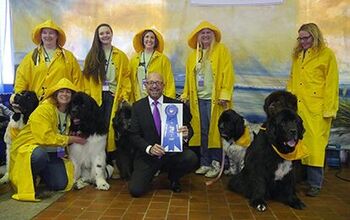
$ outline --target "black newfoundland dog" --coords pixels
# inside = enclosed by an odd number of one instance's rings
[[[288,109],[284,109],[270,116],[264,126],[259,132],[247,150],[244,161],[244,167],[241,172],[231,178],[229,184],[229,189],[235,192],[241,193],[249,199],[250,205],[260,211],[265,211],[267,207],[266,199],[274,199],[280,201],[296,209],[303,209],[306,205],[297,197],[295,189],[295,183],[294,176],[292,172],[292,163],[293,159],[288,158],[288,155],[292,155],[300,150],[302,146],[298,147],[298,143],[303,137],[304,129],[301,118],[292,110]]]
[[[70,133],[73,135],[78,135],[87,139],[87,142],[83,145],[74,143],[68,148],[69,156],[73,163],[75,171],[74,176],[75,183],[74,188],[80,189],[90,184],[95,184],[97,189],[102,190],[108,190],[110,186],[106,181],[107,177],[112,173],[113,168],[109,165],[109,169],[106,169],[106,155],[105,148],[106,150],[107,129],[104,121],[104,117],[99,107],[94,99],[85,93],[81,92],[77,92],[72,97],[70,109],[71,122],[70,129]]]
[[[235,111],[231,109],[223,111],[219,118],[218,125],[219,130],[222,142],[222,146],[225,153],[229,159],[229,168],[225,170],[225,175],[232,175],[240,172],[244,165],[244,158],[247,148],[250,144],[253,137],[253,135],[250,131],[249,127],[247,126],[243,117]]]
[[[118,167],[120,173],[120,177],[127,180],[130,178],[133,170],[134,150],[131,144],[129,137],[130,131],[129,131],[131,123],[131,106],[127,102],[123,102],[120,107],[117,111],[113,120],[113,128],[115,132],[115,140],[117,148],[115,155],[116,166]]]
[[[28,121],[30,114],[35,110],[39,103],[39,101],[34,91],[24,91],[15,94],[14,99],[12,104],[12,108],[14,112],[10,119],[5,132],[4,137],[4,141],[6,144],[6,172],[0,180],[0,184],[6,183],[9,181],[8,174],[10,163],[10,152],[12,141],[23,127]]]

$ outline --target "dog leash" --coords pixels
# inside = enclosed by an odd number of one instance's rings
[[[219,178],[220,180],[220,178],[222,174],[224,169],[225,159],[225,152],[226,151],[222,150],[222,158],[220,170],[219,174],[213,179],[209,181],[207,181],[205,182],[206,186],[209,186],[216,182]]]

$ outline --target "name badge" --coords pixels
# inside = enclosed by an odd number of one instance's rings
[[[204,86],[204,75],[200,74],[198,74],[197,77],[197,83],[198,87],[203,88]]]
[[[146,90],[146,84],[147,80],[145,79],[143,79],[142,82],[142,90]]]
[[[105,81],[102,88],[102,91],[109,91],[109,86],[108,81]]]

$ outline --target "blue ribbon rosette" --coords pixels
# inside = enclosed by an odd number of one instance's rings
[[[165,109],[166,121],[164,129],[163,144],[164,148],[167,148],[168,153],[169,152],[177,152],[182,151],[181,147],[180,138],[178,131],[179,126],[177,116],[178,112],[178,108],[176,105],[170,104],[172,105],[168,105]]]

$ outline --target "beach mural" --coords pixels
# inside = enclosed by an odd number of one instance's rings
[[[302,23],[313,22],[317,23],[321,29],[329,45],[334,51],[338,60],[340,72],[340,79],[343,96],[350,93],[346,89],[350,84],[350,11],[347,0],[325,0],[321,1],[303,0],[285,0],[275,4],[229,5],[202,5],[192,4],[190,0],[183,1],[161,0],[134,0],[130,1],[114,0],[97,1],[89,0],[72,0],[50,1],[30,0],[26,1],[18,0],[11,0],[13,24],[15,55],[15,64],[19,63],[25,54],[35,47],[31,40],[32,29],[39,23],[50,18],[62,27],[67,36],[67,41],[64,47],[72,51],[82,64],[91,45],[95,28],[99,23],[107,23],[112,26],[114,33],[113,44],[127,53],[129,57],[133,54],[132,39],[135,33],[146,27],[154,27],[162,33],[165,40],[165,48],[164,52],[171,60],[176,81],[177,91],[181,93],[184,81],[185,60],[190,49],[187,44],[187,38],[190,32],[203,20],[208,20],[219,28],[222,33],[222,42],[231,50],[236,75],[234,97],[234,108],[253,121],[261,121],[264,117],[262,106],[264,98],[272,91],[278,89],[284,89],[291,65],[291,52],[296,42],[298,28]]]

